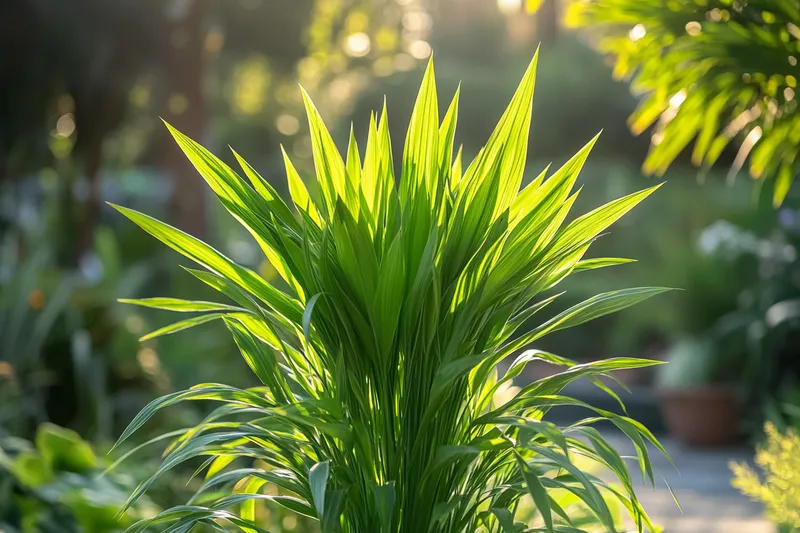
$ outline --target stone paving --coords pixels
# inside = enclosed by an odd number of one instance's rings
[[[727,464],[731,461],[743,462],[750,460],[752,454],[746,448],[737,448],[717,450],[699,450],[689,449],[665,437],[662,442],[675,463],[677,470],[657,452],[651,454],[657,485],[655,490],[648,485],[640,487],[639,497],[656,525],[662,526],[665,533],[775,533],[775,527],[762,518],[762,507],[743,496],[730,486],[731,473]],[[634,453],[630,443],[621,435],[609,433],[608,438],[625,455]],[[663,479],[667,481],[681,504],[683,515],[677,508],[670,493],[664,486]]]

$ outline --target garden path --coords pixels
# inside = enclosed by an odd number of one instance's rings
[[[641,486],[639,495],[643,505],[648,511],[655,524],[664,527],[664,533],[775,533],[775,528],[763,518],[763,507],[743,496],[730,485],[731,473],[728,465],[730,461],[744,462],[751,460],[752,452],[745,448],[704,450],[690,449],[665,436],[661,441],[676,464],[677,470],[657,452],[651,454],[658,487],[654,491],[649,485]],[[608,431],[607,436],[623,455],[633,455],[632,445],[620,434]],[[682,506],[683,514],[679,511],[664,484],[663,479],[668,482]]]

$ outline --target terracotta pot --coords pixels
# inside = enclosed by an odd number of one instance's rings
[[[738,440],[741,415],[739,402],[734,388],[726,385],[713,386],[709,386],[681,389],[659,389],[658,394],[660,407],[667,426],[671,434],[687,445],[701,447],[719,447],[733,444]]]

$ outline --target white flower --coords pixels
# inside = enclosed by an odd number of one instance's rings
[[[718,220],[703,230],[699,236],[697,245],[703,255],[709,256],[714,255],[720,255],[727,259],[734,259],[742,254],[754,253],[758,250],[759,244],[757,237],[752,233],[724,220]]]

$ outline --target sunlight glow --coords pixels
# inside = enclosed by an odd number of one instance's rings
[[[142,370],[148,374],[153,375],[158,374],[160,370],[160,360],[156,352],[150,348],[141,348],[137,354],[137,360],[139,363]]]
[[[291,115],[287,114],[281,114],[276,120],[276,127],[280,133],[284,135],[289,136],[296,134],[299,130],[300,126],[299,120],[295,117]]]
[[[414,58],[422,60],[430,56],[432,52],[431,47],[429,43],[423,40],[419,40],[412,42],[409,46],[409,52]]]
[[[271,82],[271,72],[269,64],[263,56],[253,56],[236,66],[232,78],[232,88],[231,102],[234,109],[239,115],[252,116],[262,111],[266,103],[266,99]]]
[[[634,26],[630,31],[628,35],[630,39],[634,42],[638,41],[645,36],[647,32],[645,26],[641,23]]]
[[[762,137],[762,131],[761,127],[757,126],[750,131],[741,145],[728,173],[727,178],[727,183],[733,183],[737,175],[743,166],[748,156],[755,145]]]
[[[687,94],[686,89],[681,89],[680,91],[672,96],[669,101],[671,107],[676,108],[680,107],[682,103],[686,100]]]
[[[145,328],[145,324],[143,320],[140,316],[136,315],[130,315],[124,320],[124,325],[128,332],[133,334],[138,335],[144,332]]]
[[[497,0],[498,7],[502,13],[509,14],[515,13],[520,11],[522,6],[521,0]]]
[[[686,24],[685,28],[687,33],[691,36],[695,36],[699,35],[702,31],[702,26],[699,22],[695,21],[691,21]]]
[[[75,123],[73,115],[70,112],[61,116],[58,120],[56,124],[56,132],[58,136],[63,137],[68,137],[74,133],[75,129]]]
[[[371,41],[369,36],[365,33],[361,32],[356,32],[347,37],[345,49],[346,48],[348,55],[355,57],[362,57],[368,54],[371,48]]]

